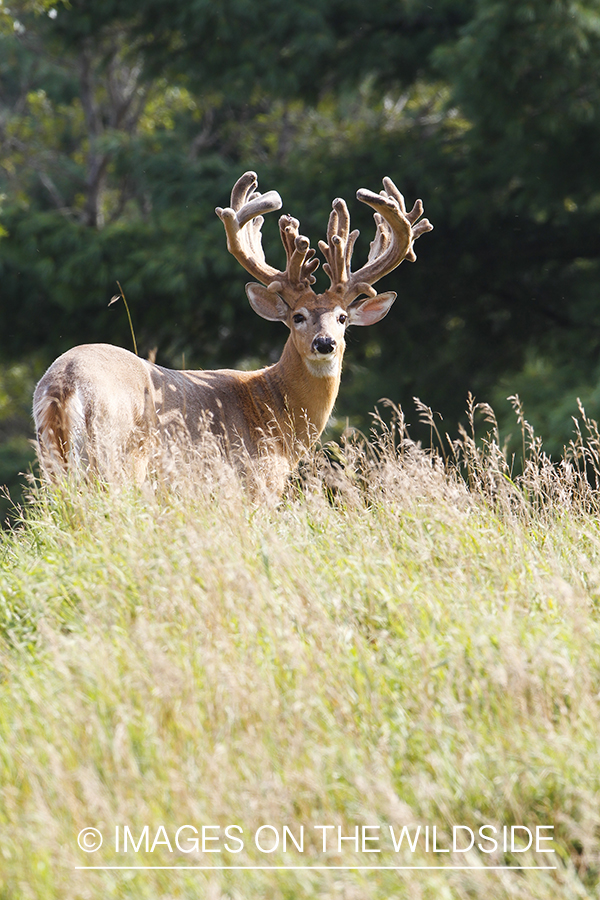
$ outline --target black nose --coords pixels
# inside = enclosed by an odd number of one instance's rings
[[[329,354],[334,351],[336,344],[335,340],[330,337],[317,336],[314,340],[312,346],[313,350],[322,354]]]

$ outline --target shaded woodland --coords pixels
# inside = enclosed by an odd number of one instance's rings
[[[76,343],[105,341],[133,347],[123,304],[107,305],[121,284],[129,304],[140,354],[156,351],[157,362],[176,367],[259,366],[276,360],[285,339],[284,327],[260,320],[251,310],[242,288],[248,277],[229,255],[214,206],[227,204],[232,184],[245,169],[257,170],[261,190],[277,189],[314,247],[324,235],[332,199],[340,195],[349,202],[353,226],[362,230],[354,258],[364,260],[374,231],[370,211],[354,200],[357,188],[380,189],[382,176],[391,175],[410,203],[419,195],[436,230],[417,243],[417,264],[405,263],[379,285],[400,295],[384,324],[351,332],[332,436],[348,421],[364,430],[379,397],[402,404],[418,435],[414,395],[442,414],[444,430],[455,433],[469,392],[494,405],[504,433],[518,430],[507,396],[517,394],[549,451],[558,452],[569,439],[579,396],[589,416],[600,418],[600,0],[372,0],[367,4],[354,0],[164,0],[49,3],[19,0],[0,5],[0,482],[12,483],[31,458],[30,395],[36,379],[57,355]],[[275,216],[264,224],[266,253],[276,266],[283,263]]]

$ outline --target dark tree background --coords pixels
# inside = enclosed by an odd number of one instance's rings
[[[324,233],[331,200],[343,195],[362,234],[355,255],[364,259],[374,228],[368,211],[354,200],[357,187],[379,188],[382,176],[391,175],[411,203],[419,195],[436,230],[417,243],[417,265],[404,264],[380,285],[400,295],[384,324],[351,332],[336,418],[363,426],[380,396],[400,402],[415,422],[411,398],[416,395],[441,413],[451,435],[460,419],[468,390],[494,405],[505,430],[517,430],[506,396],[519,392],[529,417],[554,453],[569,439],[579,396],[592,418],[600,415],[600,0],[370,0],[219,0],[71,1],[68,5],[19,0],[0,13],[0,482],[24,464],[31,427],[28,408],[31,384],[53,358],[77,342],[106,341],[132,346],[123,305],[106,306],[120,281],[129,303],[141,353],[157,348],[158,362],[179,367],[257,366],[275,360],[286,336],[282,328],[258,319],[248,307],[243,289],[247,276],[226,252],[224,234],[213,207],[227,204],[231,184],[247,168],[258,171],[262,190],[277,189],[314,246]],[[276,265],[282,261],[274,215],[264,226],[267,255]]]

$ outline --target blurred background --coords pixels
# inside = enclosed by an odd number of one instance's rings
[[[107,341],[133,349],[124,304],[107,305],[120,282],[130,307],[141,356],[156,350],[156,362],[178,368],[255,367],[276,361],[286,338],[286,328],[257,318],[242,290],[248,276],[226,251],[224,232],[213,207],[228,205],[232,183],[248,168],[258,171],[260,190],[276,189],[314,247],[324,235],[332,199],[341,195],[349,203],[353,227],[361,228],[354,268],[364,263],[374,231],[370,210],[354,200],[358,187],[380,190],[382,176],[390,175],[411,204],[420,196],[436,230],[417,242],[417,264],[406,263],[378,284],[381,290],[396,290],[399,298],[382,325],[349,331],[343,380],[331,436],[347,422],[368,430],[370,412],[382,396],[402,404],[418,437],[415,395],[444,416],[443,428],[455,436],[469,391],[495,408],[504,436],[518,428],[507,396],[516,392],[549,451],[558,454],[571,435],[579,396],[592,418],[600,413],[600,0],[187,0],[72,0],[68,3],[0,0],[0,481],[18,496],[19,475],[32,461],[31,395],[36,380],[58,354],[77,343]],[[283,266],[276,214],[262,228],[268,261]],[[329,284],[319,269],[317,289]]]

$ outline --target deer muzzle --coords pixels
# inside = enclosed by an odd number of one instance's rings
[[[313,352],[319,353],[323,355],[328,355],[334,352],[336,346],[336,342],[331,336],[316,336],[313,341],[311,348]]]

